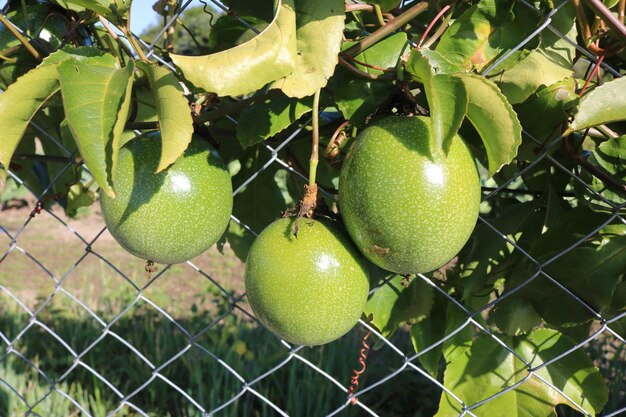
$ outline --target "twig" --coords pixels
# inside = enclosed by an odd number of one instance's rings
[[[608,52],[609,48],[606,48],[598,59],[592,71],[587,78],[585,83],[583,87],[579,93],[579,95],[581,98],[588,87],[591,81],[595,75],[599,70],[602,63]]]
[[[17,61],[17,59],[6,56],[1,53],[0,54],[0,59],[4,61],[12,63],[16,63]]]
[[[352,73],[356,75],[370,80],[393,79],[392,77],[381,74],[380,75],[376,74],[372,74],[361,70],[351,64],[342,57],[340,55],[339,60],[339,65],[340,65],[348,70]]]
[[[346,59],[351,61],[359,65],[369,68],[377,70],[382,72],[389,71],[395,71],[395,68],[388,68],[370,64],[361,61],[351,56],[342,54]]]
[[[428,48],[441,37],[447,28],[452,17],[453,13],[451,12],[446,16],[441,24],[437,29],[433,35],[422,45],[424,48]],[[454,7],[456,3],[454,3],[452,7]]]
[[[131,58],[133,55],[132,51],[127,46],[113,29],[107,20],[101,16],[98,16],[99,20],[110,35]]]
[[[442,10],[440,10],[438,14],[435,16],[427,27],[420,39],[416,48],[416,49],[420,49],[422,45],[428,34],[437,21],[444,15],[446,11],[450,9],[450,5],[446,5]]]
[[[362,39],[357,43],[345,51],[344,51],[346,55],[354,56],[370,47],[371,46],[394,32],[400,28],[418,15],[424,12],[430,5],[426,2],[422,1],[387,23],[382,27],[377,30],[370,35]]]
[[[27,38],[20,33],[6,17],[3,13],[0,12],[0,22],[14,35],[33,57],[40,63],[43,59],[40,53],[35,49]]]
[[[615,17],[611,11],[605,6],[601,0],[584,0],[591,9],[596,13],[601,16],[602,20],[613,30],[615,35],[619,36],[623,40],[621,41],[626,43],[626,26],[621,22],[619,18]]]
[[[625,19],[626,1],[626,0],[620,0],[620,2],[618,8],[618,18],[620,21],[620,22],[624,23]]]
[[[370,4],[346,4],[345,6],[345,10],[346,12],[365,11],[370,12],[374,12],[374,6]]]

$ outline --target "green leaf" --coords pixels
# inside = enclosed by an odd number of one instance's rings
[[[589,158],[590,162],[601,170],[610,175],[617,181],[626,186],[626,134],[617,138],[611,139],[602,143],[594,149],[593,153]],[[593,189],[616,206],[623,205],[626,201],[626,197],[608,186],[597,177],[589,175],[583,175],[583,178],[588,178]],[[610,206],[592,193],[588,193],[587,199],[596,206],[601,207],[605,209],[612,210]]]
[[[405,287],[402,283],[403,277],[398,275],[393,278],[378,288],[369,299],[364,311],[365,316],[372,316],[371,323],[379,329],[383,336],[387,336],[391,334],[402,324],[406,322],[418,322],[426,317],[430,311],[433,301],[433,288],[420,279],[415,279]]]
[[[280,88],[287,96],[300,98],[312,95],[327,84],[328,80],[333,74],[338,61],[338,56],[343,36],[345,13],[344,0],[297,0],[295,4],[296,8],[296,41],[297,51],[295,67],[291,73],[282,79],[273,83],[271,88]]]
[[[461,276],[463,280],[463,300],[468,307],[475,310],[480,308],[490,301],[490,295],[496,287],[498,281],[509,278],[520,259],[523,255],[503,239],[497,238],[492,229],[479,221],[469,241],[459,255],[459,263],[461,267]],[[543,225],[543,214],[540,210],[539,201],[532,201],[520,204],[516,200],[514,204],[501,208],[498,217],[489,220],[490,224],[517,244],[525,246],[536,239],[540,235]]]
[[[67,200],[66,213],[70,218],[75,218],[79,215],[81,208],[88,207],[96,201],[97,193],[91,189],[87,188],[81,183],[78,183],[71,186],[67,195]]]
[[[519,385],[503,394],[491,399],[472,411],[476,416],[539,417],[556,417],[556,404],[572,405],[567,398],[537,377],[538,376],[554,386],[593,416],[601,411],[608,398],[608,390],[600,373],[583,350],[575,350],[557,361],[534,371],[537,376],[528,376],[527,368],[522,361],[488,336],[482,335],[475,340],[470,350],[448,363],[444,377],[444,385],[466,404],[471,405],[488,398],[518,383]],[[574,347],[575,343],[567,337],[551,329],[540,329],[522,337],[499,337],[533,367],[537,367]],[[444,391],[441,398],[439,410],[435,417],[457,417],[463,410],[458,401]]]
[[[562,135],[567,135],[573,132],[600,125],[617,121],[626,120],[626,77],[617,78],[594,89],[589,93],[582,97],[576,114],[572,123],[567,131]]]
[[[540,263],[544,263],[576,244],[580,244],[559,257],[544,267],[543,271],[600,313],[609,310],[613,293],[626,267],[625,244],[625,236],[605,236],[598,234],[591,238],[587,237],[604,224],[609,215],[592,211],[585,205],[581,205],[560,215],[559,222],[551,225],[532,245],[528,251],[530,255]],[[535,311],[547,322],[556,326],[572,326],[587,322],[594,318],[593,314],[579,302],[541,274],[534,280],[523,287],[516,295],[532,301]],[[521,262],[517,263],[513,274],[507,284],[510,289],[517,286],[535,274],[537,270],[536,266],[524,257]],[[556,298],[559,302],[553,303]]]
[[[156,172],[160,172],[176,161],[180,155],[184,152],[191,140],[193,132],[193,122],[187,101],[177,78],[171,71],[164,67],[138,62],[137,66],[146,76],[149,82],[151,91],[155,98],[157,115],[160,127],[162,144],[161,157]]]
[[[44,64],[53,65],[60,64],[70,59],[74,59],[80,61],[88,58],[108,56],[106,52],[94,47],[87,47],[69,48],[58,50],[44,59]]]
[[[49,98],[59,90],[59,85],[56,67],[44,64],[41,65],[19,78],[14,83],[10,85],[4,93],[0,94],[0,129],[2,133],[2,141],[0,141],[0,187],[4,185],[9,164],[15,150],[25,131],[28,124],[35,114]]]
[[[574,78],[569,77],[547,87],[542,87],[532,95],[524,102],[516,106],[515,109],[520,120],[525,129],[535,138],[541,141],[546,140],[553,135],[560,135],[560,129],[556,129],[569,117],[567,110],[578,98],[575,91],[576,87],[576,82]],[[528,153],[528,158],[533,160],[536,156],[533,153]],[[538,145],[533,141],[528,144],[533,148]]]
[[[514,294],[498,302],[491,312],[489,318],[503,333],[516,336],[527,333],[542,323],[541,316],[534,310],[532,302],[525,297]]]
[[[118,117],[118,113],[126,92],[130,73],[128,69],[119,69],[117,62],[111,55],[100,57],[92,57],[79,61],[75,59],[67,60],[60,64],[58,69],[65,113],[68,124],[77,143],[80,153],[97,183],[107,195],[114,196],[115,194],[110,182],[112,162],[114,138],[114,128]]]
[[[573,75],[573,61],[575,53],[575,47],[565,40],[550,30],[546,30],[541,33],[541,45],[538,49],[531,51],[529,55],[512,67],[490,74],[490,78],[496,83],[512,105],[523,102],[527,99],[542,86],[549,86]],[[576,39],[577,33],[575,20],[576,12],[573,4],[568,4],[552,17],[552,26],[570,39]]]
[[[430,111],[431,129],[436,150],[442,149],[445,153],[449,151],[452,141],[459,129],[468,109],[468,94],[462,79],[444,73],[438,64],[430,62],[428,55],[419,50],[413,50],[407,64],[407,70],[418,78],[423,84]]]
[[[467,113],[467,117],[480,135],[486,150],[489,168],[489,174],[492,175],[515,158],[518,148],[521,143],[521,127],[516,114],[507,100],[494,83],[481,76],[470,74],[455,75],[463,81],[468,94],[469,102]]]
[[[170,54],[171,59],[182,71],[186,79],[198,87],[221,96],[235,96],[252,93],[267,84],[291,73],[296,66],[296,19],[293,0],[279,0],[277,8],[278,12],[273,20],[264,31],[249,41],[224,51],[202,56],[186,56],[174,54]]]
[[[446,57],[451,62],[468,70],[481,70],[488,67],[496,60],[514,48],[533,32],[537,26],[538,16],[529,9],[523,5],[515,4],[512,10],[510,2],[491,0],[484,0],[477,3],[459,16],[444,34],[436,48],[436,50]],[[507,59],[509,65],[525,55],[526,51],[517,51],[511,58]]]
[[[393,86],[389,81],[377,80],[368,80],[350,73],[342,67],[338,67],[333,79],[335,100],[338,108],[346,120],[357,126],[363,126],[367,118],[377,110],[378,106],[386,100],[393,90]],[[354,57],[356,61],[382,68],[395,68],[407,44],[407,35],[403,32],[399,32],[382,40]],[[377,75],[384,74],[379,70],[353,62],[357,68],[367,73]],[[346,42],[342,48],[349,48],[354,43]]]
[[[113,127],[112,155],[111,176],[112,182],[115,182],[116,169],[118,161],[118,155],[119,151],[126,141],[124,133],[124,130],[130,111],[132,99],[132,91],[134,79],[135,64],[132,60],[121,70],[126,72],[127,80],[126,88],[121,102],[119,108],[117,118]]]
[[[281,93],[245,109],[241,114],[238,120],[237,133],[237,137],[242,146],[245,148],[264,141],[282,131],[297,121],[301,116],[312,111],[312,98],[310,97],[303,99],[290,98]]]
[[[609,239],[604,239],[600,242],[593,244],[584,244],[561,256],[544,269],[547,273],[576,294],[598,311],[602,312],[609,308],[616,285],[620,282],[626,269],[626,235]]]
[[[429,349],[427,352],[421,354],[418,359],[422,365],[431,376],[438,379],[439,371],[439,365],[444,349],[446,352],[446,359],[450,360],[451,356],[458,355],[460,350],[472,339],[473,333],[471,326],[467,326],[445,342],[431,347],[456,330],[468,319],[461,310],[438,291],[434,291],[433,305],[428,317],[412,325],[410,331],[411,340],[416,353]]]
[[[272,164],[258,175],[255,180],[248,184],[234,196],[233,215],[257,233],[259,233],[293,203],[294,199],[290,195],[286,184],[287,172],[276,164]],[[268,158],[265,152],[258,147],[250,147],[241,153],[241,149],[235,141],[233,146],[239,148],[239,153],[235,155],[235,159],[229,160],[229,167],[236,161],[240,168],[233,178],[233,189],[237,190],[239,186],[266,163]],[[254,235],[232,220],[225,235],[236,256],[245,261],[250,247],[254,239]]]
[[[541,86],[545,86],[550,85],[573,75],[573,69],[563,67],[551,60],[547,54],[542,50],[537,50],[531,52],[528,56],[512,68],[489,77],[499,86],[503,93],[509,100],[511,104],[516,104],[524,101],[529,97]]]
[[[63,0],[62,2],[63,7],[70,8],[73,6],[79,6],[92,11],[106,18],[110,21],[119,24],[123,24],[127,20],[130,7],[131,0]]]

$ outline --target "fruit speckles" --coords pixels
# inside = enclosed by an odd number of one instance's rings
[[[369,288],[369,280],[361,255],[346,235],[338,230],[333,222],[301,219],[297,238],[291,235],[294,218],[283,218],[271,223],[257,238],[251,248],[246,263],[245,278],[248,300],[257,318],[269,329],[287,341],[296,344],[317,345],[329,342],[342,336],[356,324],[366,304]]]
[[[180,263],[199,255],[215,243],[223,233],[228,223],[232,208],[232,188],[230,176],[218,154],[205,142],[195,136],[184,154],[167,170],[154,174],[160,158],[161,147],[158,132],[140,136],[130,141],[120,150],[114,185],[117,193],[117,198],[111,198],[100,192],[100,202],[105,222],[112,236],[128,251],[141,258],[161,263]]]
[[[340,177],[339,188],[340,209],[348,231],[358,247],[373,262],[384,269],[403,274],[425,272],[433,270],[448,262],[463,246],[471,234],[477,218],[480,199],[480,186],[476,168],[467,147],[457,135],[453,141],[448,156],[430,154],[429,148],[430,134],[430,122],[427,118],[392,117],[380,121],[362,132],[345,160]]]

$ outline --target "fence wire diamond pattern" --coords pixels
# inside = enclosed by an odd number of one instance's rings
[[[567,174],[612,209],[611,214],[588,235],[546,261],[539,262],[486,218],[480,217],[479,222],[493,232],[490,239],[503,239],[534,265],[535,271],[516,287],[477,310],[471,311],[450,296],[425,275],[416,276],[456,308],[465,318],[457,328],[451,329],[436,343],[416,354],[410,345],[397,343],[395,338],[387,338],[362,319],[350,335],[353,355],[336,359],[356,364],[359,341],[365,332],[371,332],[378,340],[377,359],[388,364],[386,373],[375,379],[365,378],[353,395],[359,401],[353,402],[349,392],[350,374],[335,375],[325,368],[325,362],[313,360],[304,347],[291,345],[278,339],[268,331],[260,329],[259,337],[277,354],[274,365],[253,374],[226,357],[207,335],[221,332],[225,319],[235,317],[255,321],[247,305],[244,292],[227,290],[220,276],[214,276],[211,271],[189,261],[184,267],[190,269],[211,288],[220,306],[217,314],[201,326],[191,326],[172,315],[161,301],[152,297],[149,290],[176,274],[169,265],[150,275],[146,282],[115,264],[117,259],[99,251],[98,243],[107,233],[103,225],[94,233],[77,230],[52,209],[37,207],[16,230],[10,231],[2,217],[1,231],[8,248],[1,254],[0,265],[11,262],[24,264],[50,288],[49,295],[35,303],[23,299],[6,281],[21,280],[20,276],[6,277],[0,281],[0,297],[5,305],[14,304],[23,317],[15,326],[0,326],[0,363],[15,359],[30,372],[30,377],[44,382],[47,390],[33,400],[26,396],[28,386],[17,384],[0,373],[0,389],[18,401],[25,415],[46,417],[45,411],[52,401],[70,402],[76,410],[72,415],[95,416],[88,399],[76,397],[70,389],[77,374],[88,373],[96,380],[102,395],[112,396],[117,407],[102,411],[105,416],[154,415],[152,410],[143,407],[143,399],[157,385],[165,384],[160,392],[181,397],[189,415],[214,416],[245,402],[260,404],[267,415],[298,416],[291,404],[276,404],[264,385],[274,374],[306,368],[316,381],[306,387],[315,395],[316,384],[329,384],[339,394],[335,403],[328,405],[325,415],[383,415],[376,412],[376,392],[383,386],[394,386],[402,373],[418,373],[424,381],[457,402],[463,416],[477,416],[476,411],[484,404],[508,393],[530,379],[545,384],[568,400],[570,406],[584,415],[589,415],[579,403],[543,377],[540,371],[603,336],[622,344],[626,342],[611,326],[616,321],[626,317],[626,313],[607,319],[549,274],[545,268],[597,233],[607,224],[616,221],[626,224],[617,206],[595,191],[552,156],[551,151],[561,138],[546,146],[533,162],[506,183],[483,193],[483,200],[487,201],[508,192],[508,187],[536,165],[548,161],[551,165]],[[534,281],[545,281],[561,289],[563,297],[569,297],[581,305],[600,324],[595,331],[571,349],[560,353],[544,363],[529,362],[481,323],[480,315]],[[487,335],[505,351],[515,356],[527,368],[524,376],[479,402],[470,405],[418,365],[417,358],[449,340],[469,327]],[[89,262],[96,262],[119,279],[118,286],[130,289],[131,295],[122,308],[110,317],[103,317],[67,283]],[[50,246],[63,244],[62,240],[70,239],[81,251],[63,253],[71,262],[61,274],[54,273],[39,252],[22,243],[32,225],[47,215],[67,236],[60,240],[42,243]],[[125,321],[138,311],[156,315],[178,335],[176,353],[164,359],[156,356],[149,340],[141,344],[124,332]],[[183,362],[189,367],[201,366],[206,361],[214,361],[223,371],[221,378],[213,382],[223,388],[220,398],[208,398],[193,386],[168,370],[173,364]],[[285,169],[305,183],[308,179],[283,158],[284,148],[305,128],[306,123],[276,146],[263,145],[264,161],[256,171],[237,186],[234,195],[248,187],[269,167]],[[65,298],[87,323],[75,329],[91,334],[87,342],[47,324],[44,311],[55,308],[55,300]],[[122,389],[110,381],[111,372],[125,372],[125,369],[102,369],[102,361],[94,361],[105,345],[112,350],[126,352],[127,363],[111,363],[111,367],[132,368],[144,373],[143,382],[128,389]],[[42,127],[32,123],[41,141],[53,142],[67,158],[67,164],[40,194],[33,191],[18,172],[10,172],[11,178],[31,191],[37,201],[45,201],[52,193],[52,188],[65,172],[78,166],[74,158],[76,150],[66,148]],[[64,372],[51,372],[23,348],[28,338],[41,338],[44,346],[60,345],[66,357],[58,359]],[[574,45],[581,54],[595,62],[595,56],[552,26],[552,20],[569,1],[562,1],[547,16],[523,0],[523,4],[535,11],[542,20],[540,27],[514,49],[512,53],[546,31],[550,31]],[[137,36],[148,56],[175,70],[155,52],[155,47],[166,30],[192,2],[187,0],[150,44]],[[249,227],[246,219],[232,216],[231,220],[255,236],[260,231]],[[603,416],[608,417],[626,414],[626,404],[620,408]],[[604,63],[602,68],[617,77],[620,73]],[[211,0],[215,8],[228,11],[221,3]],[[485,76],[507,56],[484,71]],[[532,141],[543,144],[527,132],[523,132]]]

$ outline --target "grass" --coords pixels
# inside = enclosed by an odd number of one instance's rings
[[[248,381],[266,372],[288,358],[288,351],[266,331],[253,323],[231,314],[200,336],[191,347],[186,336],[159,313],[145,304],[138,304],[111,327],[111,331],[139,349],[144,356],[158,368],[174,357],[178,358],[160,370],[159,374],[181,388],[207,410],[213,409],[241,391],[244,386],[215,357],[230,365]],[[292,415],[303,416],[325,415],[345,401],[345,394],[300,359],[292,358],[287,364],[252,387],[258,392]],[[152,377],[152,369],[127,347],[114,337],[105,335],[80,361],[97,371],[121,392],[127,394],[133,392]],[[25,403],[0,383],[0,416],[21,415],[48,391],[49,383],[16,354],[10,354],[0,362],[0,377],[26,399]],[[87,318],[77,307],[67,300],[41,312],[37,319],[53,330],[76,351],[85,349],[102,334],[101,329]],[[32,360],[34,364],[52,379],[59,379],[73,364],[72,355],[40,326],[33,325],[15,346],[15,350]],[[382,415],[415,415],[421,407],[431,415],[434,402],[416,403],[414,392],[430,393],[431,399],[436,397],[433,388],[416,373],[403,373],[394,383],[362,400],[379,409],[397,408],[397,414]],[[83,366],[78,366],[56,387],[79,401],[93,416],[103,416],[114,409],[120,400],[109,387]],[[196,416],[202,413],[161,378],[156,378],[130,400],[137,406],[155,416]],[[299,355],[345,383],[354,365],[359,334],[353,334],[334,343],[316,348],[305,348],[298,351]],[[265,416],[275,414],[267,404],[248,393],[221,412],[219,416]],[[42,416],[68,416],[77,412],[77,407],[56,392],[32,410]],[[24,323],[19,308],[10,308],[7,301],[0,308],[0,326],[8,336],[19,332]],[[367,377],[378,379],[392,370],[383,353],[373,352]],[[214,319],[209,312],[203,311],[190,318],[177,320],[186,329],[201,329]],[[361,415],[355,407],[341,415]],[[128,409],[122,415],[139,415]]]

